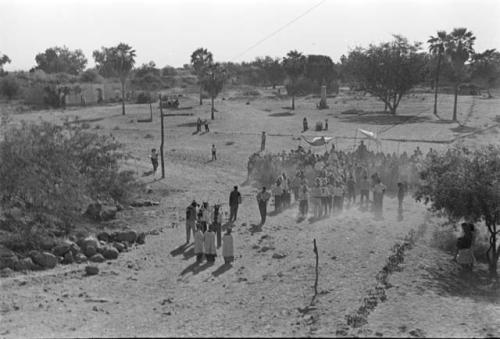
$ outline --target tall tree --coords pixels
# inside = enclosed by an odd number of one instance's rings
[[[433,55],[437,57],[437,64],[435,72],[435,82],[434,86],[435,91],[434,106],[434,112],[433,110],[434,115],[437,115],[437,105],[438,91],[440,71],[441,64],[442,60],[445,50],[445,45],[447,41],[448,37],[446,31],[438,31],[436,36],[430,36],[430,39],[427,41],[429,45],[429,52]]]
[[[77,49],[73,51],[69,50],[66,46],[61,47],[54,47],[46,49],[45,52],[36,55],[35,60],[37,64],[36,69],[40,69],[47,73],[67,73],[76,75],[83,71],[87,63],[87,60],[81,49]]]
[[[420,43],[410,44],[406,38],[398,35],[394,35],[394,40],[390,42],[382,43],[378,45],[371,45],[366,49],[359,47],[351,51],[347,58],[342,58],[342,65],[343,75],[354,88],[370,93],[385,103],[389,109],[391,114],[395,114],[401,99],[411,88],[420,83],[423,77],[423,70],[425,63],[425,59],[424,54],[420,52]]]
[[[453,117],[453,121],[457,121],[457,103],[459,87],[465,77],[466,73],[465,63],[469,61],[474,53],[473,45],[476,38],[471,31],[469,31],[465,28],[455,28],[448,36],[445,45],[445,54],[449,61],[453,71],[452,77],[454,82],[454,94]]]
[[[201,81],[203,89],[208,92],[211,98],[211,119],[214,120],[214,100],[217,96],[222,90],[226,77],[226,73],[225,69],[221,67],[220,63],[215,63],[206,68],[203,76]]]
[[[206,74],[206,70],[209,66],[213,64],[213,56],[211,52],[201,47],[194,51],[191,55],[191,63],[194,69],[194,73],[198,78],[200,86],[200,105],[202,105],[202,96],[203,86],[202,81]]]
[[[298,92],[298,82],[301,76],[303,76],[305,71],[306,57],[301,53],[295,50],[289,51],[287,55],[283,60],[283,67],[285,71],[288,78],[288,83],[286,87],[288,95],[292,95],[292,110],[296,109],[295,108],[295,96]]]
[[[476,53],[472,58],[472,77],[474,82],[478,82],[485,85],[487,89],[488,98],[492,98],[490,89],[496,85],[498,80],[500,77],[500,53],[494,49],[490,49],[480,53]]]
[[[3,68],[4,65],[11,62],[10,58],[7,55],[0,53],[0,75],[2,75],[4,73]]]
[[[101,74],[104,76],[115,76],[119,77],[121,83],[122,105],[122,114],[125,115],[125,83],[135,63],[136,51],[130,46],[124,43],[119,43],[117,46],[108,48],[102,47],[100,51],[96,50],[92,53],[95,60],[96,66]]]

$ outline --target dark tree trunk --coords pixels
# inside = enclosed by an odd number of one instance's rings
[[[125,115],[125,81],[122,81],[121,84],[122,101],[122,115]]]
[[[202,91],[202,87],[200,84],[200,94],[199,101],[199,105],[202,105],[202,95],[203,89]]]
[[[433,114],[436,115],[437,115],[437,103],[438,93],[439,77],[440,71],[441,57],[442,57],[440,52],[438,56],[438,61],[436,71],[435,86],[434,84],[435,89],[434,106],[434,110]]]
[[[211,99],[211,120],[214,120],[214,96],[212,96]]]
[[[491,227],[492,232],[490,232],[490,238],[489,240],[490,244],[490,248],[488,251],[492,250],[491,251],[491,255],[487,257],[489,261],[489,270],[491,275],[496,278],[498,276],[497,271],[497,266],[499,253],[499,250],[496,245],[496,224],[493,224]]]
[[[458,83],[456,83],[454,87],[454,98],[453,115],[453,121],[457,121],[457,108],[458,90]]]
[[[295,96],[293,93],[292,98],[292,110],[296,109],[295,108]]]

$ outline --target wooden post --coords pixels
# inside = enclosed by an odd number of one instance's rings
[[[318,264],[319,266],[319,260],[318,251],[316,243],[316,239],[313,240],[313,246],[314,244],[313,250],[315,254],[316,259],[315,274],[314,294],[314,295],[311,301],[311,305],[315,304],[314,303],[314,301],[318,293],[317,289],[318,283],[319,269]]]
[[[153,118],[152,104],[150,101],[150,117],[151,123]]]
[[[160,149],[161,163],[162,175],[162,179],[165,178],[165,174],[164,157],[164,120],[162,108],[162,104],[161,93],[160,95],[159,100],[160,106],[161,128],[161,142]]]

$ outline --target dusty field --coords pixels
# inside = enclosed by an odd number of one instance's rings
[[[466,127],[433,117],[431,94],[418,94],[403,100],[398,117],[378,116],[374,114],[342,115],[342,111],[355,108],[366,112],[383,110],[383,105],[367,97],[354,98],[345,94],[329,100],[330,109],[321,111],[315,109],[316,98],[297,99],[295,112],[288,110],[291,101],[276,99],[268,89],[256,98],[241,98],[241,93],[235,90],[224,93],[216,102],[216,120],[210,123],[210,133],[194,134],[196,117],[209,118],[208,100],[200,108],[195,96],[181,99],[181,106],[193,106],[194,116],[166,117],[166,179],[153,181],[152,176],[142,177],[143,173],[150,170],[149,150],[160,145],[159,119],[156,108],[153,123],[136,123],[137,119],[149,117],[149,107],[129,104],[126,116],[122,116],[120,106],[68,110],[64,112],[46,111],[17,115],[14,119],[45,119],[57,121],[64,116],[79,116],[98,132],[114,134],[136,158],[125,164],[148,182],[161,202],[159,207],[124,210],[119,216],[124,222],[139,230],[161,230],[146,239],[146,244],[121,255],[117,260],[99,264],[101,272],[98,276],[85,277],[82,265],[60,266],[53,270],[15,275],[1,280],[0,299],[0,336],[5,337],[228,336],[400,336],[474,337],[500,336],[500,298],[489,292],[480,271],[476,283],[459,276],[450,256],[429,246],[429,239],[438,222],[428,215],[424,207],[407,198],[404,221],[396,222],[396,202],[389,198],[385,203],[385,221],[374,221],[370,213],[350,209],[340,216],[311,223],[296,221],[296,206],[280,214],[270,216],[262,229],[255,226],[260,221],[255,196],[257,188],[245,184],[247,156],[260,148],[260,131],[268,132],[267,147],[272,153],[298,147],[303,116],[307,117],[312,128],[317,120],[329,119],[329,135],[337,137],[336,146],[345,149],[353,148],[356,127],[372,130],[387,139],[402,139],[419,142],[383,141],[382,150],[386,152],[412,152],[417,144],[425,153],[429,148],[444,149],[454,141],[473,145],[498,142],[500,99],[459,98],[459,119]],[[226,271],[219,256],[214,265],[193,269],[193,249],[179,247],[185,242],[184,209],[190,201],[226,202],[233,185],[239,185],[244,198],[234,231],[236,262]],[[345,317],[357,310],[366,294],[377,285],[376,276],[391,254],[391,248],[402,241],[411,230],[421,230],[414,246],[405,252],[405,259],[399,270],[390,274],[386,297],[367,316],[367,324],[356,328],[348,325]],[[314,310],[303,311],[313,296],[314,272],[313,239],[317,240],[319,251],[319,293]],[[441,118],[451,118],[452,96],[441,96],[439,107]],[[209,162],[212,143],[218,148],[217,161]],[[310,131],[304,135],[314,136],[326,133]]]

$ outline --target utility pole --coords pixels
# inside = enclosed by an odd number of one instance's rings
[[[165,178],[165,174],[164,155],[164,118],[162,108],[162,104],[161,93],[159,96],[160,111],[161,125],[161,140],[160,151],[161,163],[162,175],[162,179]]]

